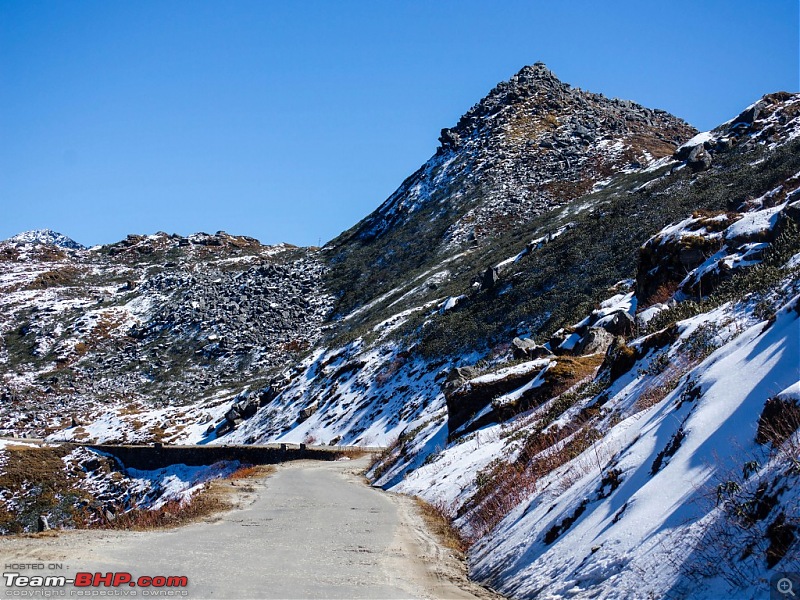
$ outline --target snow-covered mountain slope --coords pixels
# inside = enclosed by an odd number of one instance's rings
[[[800,564],[796,550],[776,533],[793,531],[798,518],[797,469],[797,439],[777,440],[784,443],[765,447],[756,443],[758,424],[766,403],[797,383],[800,360],[800,296],[796,296],[777,311],[774,323],[760,322],[749,327],[682,377],[677,387],[652,408],[633,415],[620,414],[621,422],[608,428],[590,448],[539,483],[539,489],[522,501],[473,551],[473,574],[515,597],[529,596],[541,590],[562,596],[590,590],[592,594],[636,596],[642,592],[662,596],[666,591],[698,597],[726,594],[760,596],[771,569],[781,563],[779,571],[795,570]],[[620,382],[604,408],[609,411],[620,402],[630,403],[637,392]],[[722,329],[726,313],[720,310],[714,321],[701,316],[703,325]],[[680,324],[687,329],[697,324],[691,321]]]
[[[12,237],[4,241],[9,243],[18,244],[47,245],[52,245],[67,249],[76,250],[84,249],[85,247],[66,236],[60,233],[52,231],[51,229],[41,229],[23,232]]]
[[[680,334],[673,344],[638,363],[638,368],[606,389],[602,398],[585,399],[583,407],[602,407],[597,417],[550,447],[538,445],[533,437],[551,435],[578,419],[581,411],[566,412],[544,429],[540,423],[549,411],[548,405],[505,424],[485,427],[438,454],[392,489],[419,495],[462,516],[456,521],[476,542],[471,551],[472,575],[511,597],[569,597],[584,594],[594,597],[730,597],[761,597],[771,573],[797,569],[800,563],[793,532],[799,519],[797,490],[798,422],[794,406],[800,361],[800,297],[795,296],[776,311],[774,320],[754,322],[750,306],[726,307],[679,323]],[[697,339],[699,330],[712,336],[704,353],[720,346],[696,365],[671,372],[669,388],[652,395],[659,355],[681,363]],[[786,294],[798,292],[797,279],[784,282]],[[769,414],[765,407],[771,399],[784,408]],[[497,510],[506,515],[488,530]],[[770,431],[759,440],[759,431]]]

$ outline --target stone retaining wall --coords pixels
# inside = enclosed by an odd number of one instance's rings
[[[126,467],[144,470],[154,470],[174,464],[184,464],[192,466],[208,465],[225,460],[231,461],[235,460],[249,464],[272,464],[301,459],[324,460],[334,460],[350,452],[363,450],[358,448],[324,447],[308,447],[304,445],[234,446],[178,446],[154,444],[150,445],[101,445],[86,445],[92,449],[114,456]]]

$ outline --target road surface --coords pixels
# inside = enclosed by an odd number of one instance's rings
[[[144,532],[94,531],[65,532],[55,536],[37,536],[0,539],[0,558],[4,565],[42,564],[46,571],[16,570],[24,575],[74,575],[78,572],[130,572],[135,582],[139,576],[187,576],[186,598],[499,598],[467,580],[462,565],[427,532],[412,500],[368,487],[359,475],[366,462],[360,461],[313,462],[305,461],[280,465],[273,476],[237,485],[250,488],[242,507],[222,514],[211,520],[171,530]],[[128,587],[140,597],[150,590]],[[124,587],[107,591],[126,592]]]

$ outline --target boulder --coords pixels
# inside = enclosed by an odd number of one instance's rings
[[[701,143],[691,149],[686,160],[688,166],[695,172],[708,170],[712,164],[712,159],[711,155]]]
[[[800,197],[800,193],[796,192],[787,196],[788,204],[778,213],[776,222],[772,234],[768,239],[772,241],[786,231],[793,227],[800,226],[800,199],[794,199]]]
[[[617,379],[632,368],[638,358],[638,354],[636,350],[627,345],[624,338],[620,336],[615,336],[606,353],[603,364],[601,366],[601,371],[608,371],[611,383]]]
[[[276,389],[272,386],[268,386],[258,391],[258,398],[259,406],[264,406],[273,400],[277,395]]]
[[[300,411],[297,421],[301,422],[307,420],[311,416],[318,410],[319,406],[316,401],[311,404]]]
[[[579,124],[573,129],[573,134],[581,138],[585,139],[589,141],[593,141],[596,137],[594,133],[591,130],[584,126]]]
[[[238,413],[243,419],[247,419],[256,414],[260,403],[256,397],[251,397],[237,402],[235,408]]]
[[[605,354],[608,349],[614,340],[614,335],[602,327],[591,327],[578,345],[575,350],[575,354],[594,354],[601,353]]]
[[[528,339],[522,339],[516,336],[512,341],[512,350],[514,358],[519,359],[534,359],[548,356],[552,354],[546,347],[538,344],[534,340]]]
[[[664,236],[660,234],[651,238],[640,248],[636,280],[636,295],[639,307],[644,308],[656,302],[665,302],[667,292],[670,296],[677,288],[678,283],[684,279],[686,274],[698,266],[722,247],[722,238],[718,236],[699,235],[681,236]]]
[[[625,310],[618,310],[600,319],[594,324],[594,328],[601,328],[615,336],[632,336],[635,326],[634,318]]]
[[[481,285],[482,289],[489,290],[493,289],[496,285],[500,278],[497,269],[493,267],[488,267],[484,273],[481,280]]]
[[[551,348],[556,349],[560,347],[566,340],[570,335],[562,328],[553,333],[551,337],[548,342]]]
[[[460,135],[455,131],[451,129],[442,129],[439,141],[441,144],[443,149],[454,149],[458,148],[461,142]]]
[[[40,532],[46,531],[50,529],[47,516],[45,515],[39,515],[37,522],[37,531]]]
[[[93,458],[83,463],[83,467],[86,472],[93,472],[99,469],[102,465],[101,461],[97,458]]]
[[[751,125],[757,120],[763,110],[768,104],[765,100],[760,100],[746,109],[735,118],[732,127],[734,127],[739,124]]]
[[[477,370],[472,367],[465,366],[467,367],[457,367],[449,371],[443,387],[443,391],[445,395],[459,388],[470,379],[477,376]]]

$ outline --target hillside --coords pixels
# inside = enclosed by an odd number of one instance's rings
[[[41,436],[74,424],[93,424],[109,416],[109,408],[125,412],[136,440],[171,439],[189,426],[228,410],[229,400],[245,387],[266,385],[278,369],[316,342],[332,300],[324,293],[322,275],[325,269],[313,250],[284,246],[262,246],[256,239],[219,233],[184,237],[162,233],[148,236],[131,235],[120,243],[86,249],[19,237],[0,243],[0,262],[3,266],[0,333],[4,336],[0,357],[4,365],[2,381],[2,431]],[[82,430],[73,428],[71,435],[81,438]],[[166,411],[153,421],[154,409]],[[199,409],[199,404],[209,405],[210,413]]]
[[[502,82],[462,117],[454,128],[442,130],[438,152],[398,188],[377,210],[328,245],[335,290],[341,292],[336,313],[343,315],[394,287],[397,282],[446,260],[460,251],[493,246],[500,237],[517,234],[519,225],[581,196],[616,173],[635,170],[673,152],[676,147],[697,132],[690,126],[665,112],[579,90],[559,81],[541,62],[521,70],[507,82]],[[348,280],[353,286],[335,285]]]
[[[800,400],[800,94],[771,93],[710,132],[700,133],[670,114],[571,88],[538,62],[497,87],[441,135],[439,150],[373,213],[321,249],[263,245],[250,238],[219,234],[131,236],[118,244],[88,249],[60,247],[37,238],[2,243],[2,431],[57,439],[210,443],[294,442],[388,446],[368,475],[377,486],[421,496],[450,517],[468,543],[472,577],[512,597],[758,596],[774,573],[800,570],[797,476]]]

